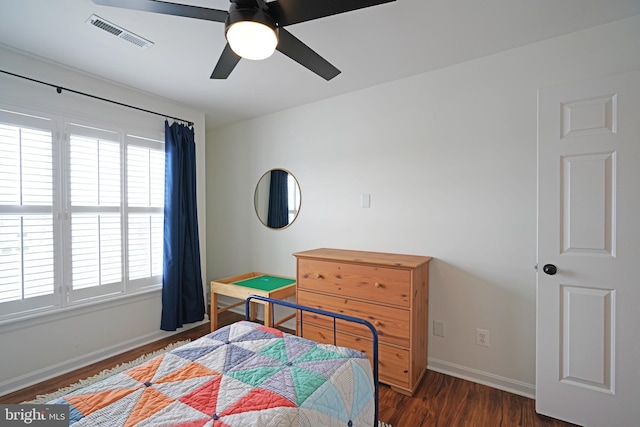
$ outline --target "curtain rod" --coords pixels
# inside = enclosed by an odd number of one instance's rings
[[[85,96],[129,108],[160,116],[182,122],[187,124],[192,127],[194,123],[191,121],[156,112],[116,101],[90,94],[67,88],[57,85],[45,82],[10,72],[0,69],[0,72],[16,77],[38,83],[55,88],[58,94],[62,93],[63,90],[73,93]]]

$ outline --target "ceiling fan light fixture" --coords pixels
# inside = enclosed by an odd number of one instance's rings
[[[259,9],[235,9],[232,5],[232,9],[230,12],[226,22],[226,38],[232,50],[239,56],[246,59],[257,60],[265,59],[271,56],[275,50],[278,42],[277,28],[274,20],[269,16]]]

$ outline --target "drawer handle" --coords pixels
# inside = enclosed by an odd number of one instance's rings
[[[315,276],[317,279],[322,279],[324,278],[322,274],[318,273],[316,273]]]
[[[374,323],[374,325],[377,327],[379,327],[383,324],[379,321],[377,319]]]
[[[374,285],[375,288],[384,288],[384,285],[382,283],[376,282]]]

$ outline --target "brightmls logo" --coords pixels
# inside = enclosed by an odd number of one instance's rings
[[[15,404],[13,405],[0,405],[0,425],[5,426],[23,426],[27,425],[41,427],[67,427],[69,419],[69,405],[53,405],[23,404],[19,405]]]

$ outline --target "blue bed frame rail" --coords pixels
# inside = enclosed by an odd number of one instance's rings
[[[258,300],[272,304],[271,309],[276,305],[292,308],[300,312],[305,311],[329,317],[333,319],[334,345],[336,345],[336,320],[338,319],[363,325],[369,329],[372,335],[373,359],[374,400],[375,406],[375,410],[374,427],[378,425],[379,404],[378,400],[379,396],[378,369],[378,333],[374,326],[369,322],[363,319],[338,313],[331,312],[301,305],[286,301],[278,300],[256,295],[251,295],[247,297],[245,304],[245,318],[250,321],[250,304],[251,300]],[[300,331],[302,331],[303,325],[302,316],[299,316],[300,326]],[[269,327],[274,325],[265,325]],[[274,318],[272,313],[271,319]]]

